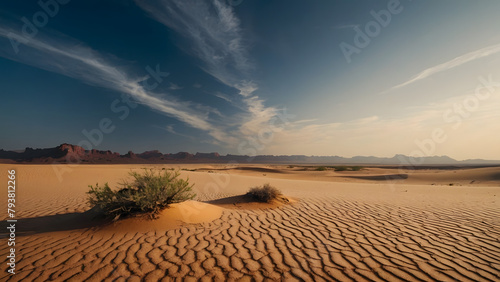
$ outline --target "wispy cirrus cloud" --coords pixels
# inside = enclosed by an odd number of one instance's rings
[[[500,52],[500,43],[495,45],[490,46],[477,50],[473,51],[457,57],[451,60],[446,62],[429,68],[421,72],[411,79],[405,82],[395,86],[390,89],[396,89],[401,88],[418,81],[424,79],[437,73],[445,71],[462,65],[469,62],[489,56]]]
[[[221,92],[216,92],[214,95],[219,98],[225,100],[227,102],[232,103],[232,101],[230,97],[228,95]]]
[[[233,9],[223,1],[218,0],[206,1],[181,0],[149,1],[137,1],[137,5],[147,12],[156,20],[188,40],[189,48],[187,52],[196,57],[202,62],[200,67],[206,72],[224,84],[237,89],[240,96],[239,101],[243,104],[247,114],[245,119],[241,121],[240,132],[247,135],[254,134],[277,113],[277,108],[264,106],[264,101],[255,94],[259,87],[251,78],[251,72],[254,68],[248,53],[248,45],[245,41],[239,19],[235,15]],[[226,96],[217,96],[227,101],[234,102],[238,99],[232,99]]]
[[[218,142],[227,142],[231,139],[222,130],[210,123],[207,119],[209,108],[183,101],[177,100],[165,93],[155,93],[147,89],[140,83],[144,78],[134,78],[109,59],[81,43],[67,38],[61,38],[47,37],[40,34],[35,38],[21,41],[23,35],[8,27],[0,26],[0,38],[7,40],[16,38],[23,43],[22,50],[18,55],[2,48],[0,55],[5,58],[81,80],[86,83],[110,89],[130,95],[139,103],[168,116],[175,118],[191,127],[206,131]]]
[[[154,19],[188,39],[190,48],[188,52],[197,57],[204,63],[201,67],[207,72],[224,83],[232,86],[240,83],[240,73],[246,73],[254,67],[250,63],[240,26],[240,21],[234,14],[232,8],[219,0],[209,1],[175,0],[159,1],[136,1],[137,5],[150,14]]]
[[[193,137],[191,136],[186,135],[178,132],[174,129],[174,125],[167,125],[166,127],[165,125],[165,130],[170,133],[176,135],[184,137],[189,139],[193,139]]]
[[[213,139],[213,143],[221,145],[234,145],[246,135],[255,135],[277,112],[277,108],[265,106],[264,100],[255,94],[259,87],[252,78],[253,67],[240,23],[231,6],[220,0],[202,1],[160,0],[156,1],[137,1],[138,6],[148,12],[154,19],[183,36],[187,41],[189,47],[186,51],[201,61],[200,68],[222,83],[235,89],[237,94],[217,97],[225,99],[242,112],[225,119],[223,114],[213,107],[180,100],[167,93],[143,85],[148,76],[139,77],[114,56],[100,53],[83,43],[59,34],[41,32],[35,37],[28,40],[22,40],[21,29],[0,24],[0,40],[5,40],[7,47],[10,38],[17,38],[22,43],[20,52],[16,54],[5,49],[0,49],[0,56],[29,65],[74,78],[86,83],[128,94],[138,102],[167,116],[175,118],[188,126],[207,132]],[[166,88],[171,91],[182,88],[172,82]],[[174,133],[173,127],[167,127],[167,131]],[[195,83],[192,87],[201,88],[201,84]]]
[[[184,88],[174,83],[170,83],[168,89],[173,90],[171,91],[178,90],[182,89]]]

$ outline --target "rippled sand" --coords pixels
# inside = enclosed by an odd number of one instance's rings
[[[230,280],[350,281],[500,281],[500,184],[496,178],[500,173],[498,167],[454,172],[459,186],[444,186],[450,180],[441,175],[442,185],[433,185],[436,179],[425,179],[425,173],[411,175],[404,181],[379,181],[375,178],[347,178],[338,173],[287,170],[283,168],[226,169],[222,166],[183,166],[189,168],[207,168],[193,172],[182,171],[195,185],[199,200],[207,202],[223,198],[224,205],[218,206],[209,203],[185,202],[165,211],[157,223],[128,219],[115,226],[98,226],[85,204],[87,185],[108,182],[113,186],[132,169],[137,170],[145,165],[84,165],[73,167],[58,180],[52,166],[22,165],[0,165],[2,179],[6,179],[6,169],[16,168],[18,176],[18,228],[16,251],[16,275],[6,274],[6,263],[2,264],[1,281],[91,280],[146,281],[183,279]],[[250,187],[270,183],[296,202],[286,205],[264,206],[242,203],[228,204],[227,199],[245,193]],[[395,172],[374,169],[360,172],[356,176],[390,175]],[[0,239],[0,256],[5,258],[7,254],[6,238]],[[3,200],[0,209],[6,208]],[[473,177],[473,181],[462,175]]]

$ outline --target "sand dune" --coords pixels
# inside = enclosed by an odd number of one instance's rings
[[[394,174],[394,170],[375,169],[359,172],[349,172],[341,175],[375,177],[371,179],[356,179],[338,176],[336,172],[296,171],[291,167],[286,174],[264,170],[241,169],[216,170],[219,166],[198,165],[187,168],[208,168],[214,171],[182,171],[195,185],[199,200],[182,203],[164,211],[159,221],[150,222],[140,219],[128,219],[116,225],[99,227],[85,203],[87,185],[108,182],[113,186],[132,169],[136,170],[146,166],[114,165],[100,165],[76,166],[59,181],[50,166],[21,165],[1,165],[0,179],[6,179],[6,170],[15,167],[18,173],[19,225],[16,275],[8,276],[3,263],[0,279],[10,281],[83,281],[122,281],[126,279],[153,281],[164,278],[168,281],[178,278],[222,281],[226,280],[347,281],[500,281],[500,186],[497,181],[498,168],[443,172],[425,171],[429,179],[425,179],[425,174],[410,174],[403,182],[378,180],[377,175]],[[252,207],[239,198],[252,186],[271,183],[297,202],[286,205]],[[472,177],[487,185],[444,186],[453,174],[461,175],[454,181],[464,183]],[[7,253],[5,237],[0,240],[0,256],[5,257]],[[261,167],[282,172],[287,168]],[[431,185],[439,179],[444,185]],[[3,200],[0,209],[6,206]]]
[[[395,181],[401,184],[445,185],[472,186],[489,186],[496,187],[500,186],[500,167],[466,168],[468,167],[436,167],[436,169],[417,169],[413,170],[402,168],[390,168],[382,166],[378,167],[365,167],[359,171],[335,171],[332,167],[326,171],[316,171],[317,166],[291,166],[269,165],[262,167],[258,165],[238,167],[216,167],[210,168],[214,171],[219,170],[242,175],[263,176],[270,178],[277,178],[342,182],[351,182],[370,183],[390,181]]]

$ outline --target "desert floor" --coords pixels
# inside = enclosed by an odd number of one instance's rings
[[[319,171],[304,166],[195,164],[191,165],[0,165],[0,179],[3,189],[0,204],[2,223],[6,227],[7,169],[16,169],[17,180],[16,275],[6,273],[7,235],[5,227],[0,232],[1,281],[45,281],[50,280],[89,281],[153,281],[163,279],[207,280],[364,281],[500,281],[500,167],[460,169],[402,170],[381,167],[345,172]],[[173,205],[155,221],[135,218],[127,219],[113,225],[100,225],[93,217],[86,202],[88,185],[109,183],[113,188],[132,171],[147,167],[182,169],[182,177],[188,177],[198,195],[196,200]],[[275,205],[241,203],[236,196],[246,193],[250,187],[267,183],[275,186],[293,201],[289,205]]]

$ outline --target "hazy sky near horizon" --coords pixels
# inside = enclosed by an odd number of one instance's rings
[[[414,155],[447,155],[459,160],[475,158],[500,159],[500,31],[500,1],[430,1],[357,1],[323,0],[304,1],[234,0],[159,0],[145,1],[119,0],[97,1],[43,0],[39,2],[1,1],[0,6],[0,85],[1,93],[0,148],[13,149],[51,147],[64,143],[80,144],[88,149],[141,152],[156,149],[165,153],[183,151],[241,154],[338,155],[348,157],[359,155],[390,157],[396,154]]]

